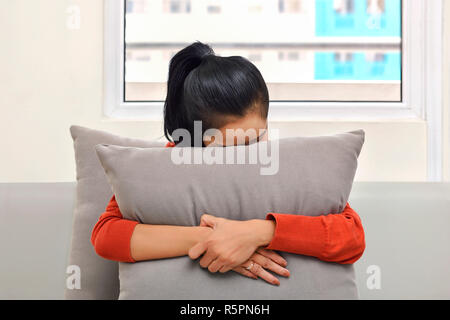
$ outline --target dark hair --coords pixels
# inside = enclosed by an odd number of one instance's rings
[[[171,137],[174,130],[179,129],[187,129],[193,135],[194,121],[202,121],[203,132],[208,129],[213,128],[217,129],[225,125],[226,116],[234,116],[243,117],[251,111],[260,112],[262,118],[267,118],[269,105],[269,96],[266,84],[261,74],[254,64],[245,58],[240,56],[221,57],[216,55],[211,47],[198,41],[196,41],[174,55],[170,61],[167,88],[167,95],[164,107],[164,134],[168,140],[172,141]]]

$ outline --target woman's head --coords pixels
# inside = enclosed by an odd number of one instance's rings
[[[250,128],[263,129],[266,125],[269,103],[269,96],[266,84],[259,70],[248,60],[241,56],[222,57],[216,55],[210,46],[197,41],[177,53],[170,61],[166,100],[164,108],[164,132],[167,139],[171,140],[172,134],[176,129],[187,129],[193,137],[194,129],[194,121],[201,121],[203,132],[209,129],[220,129],[238,127],[245,130]]]

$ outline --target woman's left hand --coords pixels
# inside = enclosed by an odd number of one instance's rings
[[[275,226],[275,222],[271,220],[260,220],[256,219],[244,221],[231,220],[206,214],[201,217],[200,226],[210,227],[214,230],[207,239],[194,245],[189,251],[189,258],[196,259],[203,254],[199,264],[204,268],[208,268],[210,272],[219,272],[223,273],[233,269],[247,261],[259,247],[268,245],[273,237]]]

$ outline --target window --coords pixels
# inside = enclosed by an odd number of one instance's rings
[[[345,16],[349,15],[354,14],[354,0],[334,0],[334,4],[333,8],[336,14],[343,15]]]
[[[190,13],[191,9],[191,1],[189,0],[164,0],[163,8],[163,12],[166,13]],[[150,5],[151,0],[146,0],[148,5]],[[133,1],[134,0],[129,0],[127,4]]]
[[[126,12],[129,13],[138,14],[147,12],[147,7],[148,1],[146,0],[127,0],[126,7]]]
[[[406,115],[410,117],[423,116],[424,110],[420,102],[414,103],[423,94],[417,90],[424,75],[425,56],[423,49],[426,18],[426,10],[430,3],[424,0],[417,0],[420,4],[413,6],[409,5],[412,0],[270,0],[263,1],[249,0],[161,0],[157,1],[141,0],[112,1],[106,0],[106,8],[112,12],[106,15],[105,28],[110,35],[106,42],[112,46],[105,49],[107,63],[105,72],[114,73],[114,83],[104,86],[116,90],[110,90],[107,99],[112,99],[123,108],[138,103],[142,106],[159,105],[159,110],[165,97],[168,63],[176,52],[193,41],[200,40],[211,45],[219,56],[242,55],[252,61],[261,71],[268,85],[271,99],[274,105],[295,107],[296,112],[310,108],[315,110],[322,106],[337,108],[357,108],[357,113],[365,113],[369,110],[380,109],[391,116]]]
[[[281,13],[299,13],[301,10],[301,0],[280,0],[278,1],[279,11]],[[307,1],[309,0],[305,0]]]
[[[220,14],[222,10],[221,7],[221,1],[223,0],[208,0],[207,4],[206,5],[207,12],[211,14]]]
[[[385,14],[385,0],[367,0],[367,13],[370,15],[378,15]]]
[[[196,40],[210,44],[218,54],[223,56],[240,55],[251,59],[261,71],[268,85],[271,99],[270,118],[279,121],[316,120],[373,121],[426,121],[430,181],[441,177],[442,151],[442,124],[440,120],[442,93],[442,19],[442,1],[416,0],[261,0],[105,0],[104,83],[104,113],[109,118],[132,119],[154,119],[161,122],[169,61],[177,51]]]
[[[272,101],[377,101],[402,102],[402,67],[401,0],[391,0],[386,3],[381,0],[271,0],[265,1],[245,0],[209,1],[165,0],[161,1],[139,0],[127,0],[126,4],[125,55],[124,68],[125,72],[124,87],[124,102],[149,101],[162,101],[165,97],[165,84],[170,56],[167,52],[175,52],[192,41],[199,40],[210,44],[218,54],[224,56],[241,55],[246,57],[260,69],[268,85]],[[280,50],[286,52],[286,56],[279,55]],[[142,55],[153,56],[147,59]],[[273,23],[267,23],[269,18]]]
[[[291,50],[280,50],[278,53],[278,60],[283,61],[296,61],[300,59],[304,59],[304,57],[300,57],[301,53],[302,53],[301,51]]]
[[[258,52],[253,52],[255,53],[248,53],[247,55],[248,61],[249,59],[252,63],[256,63],[262,61],[262,54]]]

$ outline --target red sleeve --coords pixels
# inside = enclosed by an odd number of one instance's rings
[[[287,214],[271,213],[267,214],[266,219],[272,219],[276,221],[275,233],[273,238],[267,249],[275,250],[316,257],[323,261],[334,262],[342,264],[351,264],[357,261],[362,255],[365,249],[365,238],[364,231],[359,215],[347,204],[342,213],[325,215],[315,217]]]
[[[130,243],[134,229],[138,222],[130,220],[124,219],[121,213],[115,198],[115,195],[113,195],[105,211],[100,217],[92,231],[91,238],[91,242],[94,247],[97,254],[106,259],[122,262],[135,262],[131,255]],[[172,142],[168,142],[165,147],[173,147],[176,145]]]
[[[123,262],[135,262],[131,255],[131,251],[130,247],[131,237],[138,222],[130,220],[124,219],[121,213],[115,198],[115,195],[113,195],[105,211],[100,217],[92,231],[91,240],[97,254],[106,259]]]

